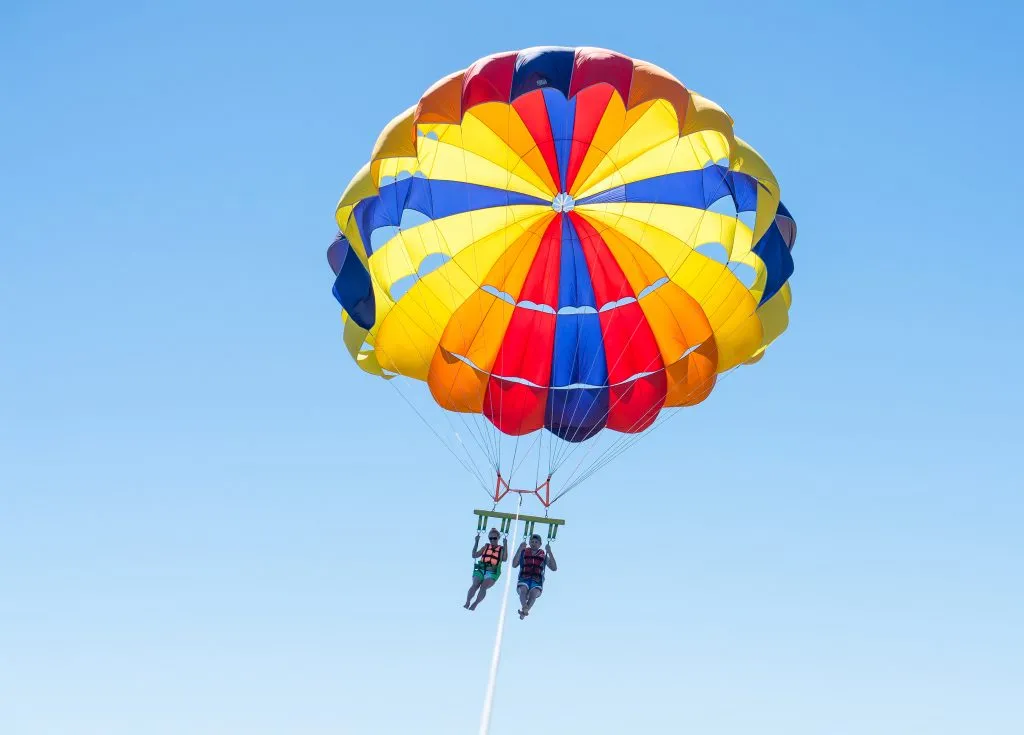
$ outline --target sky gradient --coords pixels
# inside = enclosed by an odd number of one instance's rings
[[[1020,249],[1022,12],[1008,3],[860,3],[826,9],[822,3],[565,3],[552,5],[455,3],[265,3],[81,4],[14,1],[0,10],[0,275],[0,730],[4,735],[447,734],[477,731],[499,601],[496,589],[473,615],[463,610],[479,490],[392,390],[358,370],[345,354],[325,251],[335,233],[334,204],[385,124],[436,80],[490,53],[544,44],[601,46],[656,63],[731,113],[738,133],[768,159],[799,227],[790,327],[758,365],[732,374],[706,403],[674,419],[559,503],[558,567],[529,620],[509,619],[491,733],[693,733],[697,735],[1016,735],[1024,730],[1023,484],[1020,467],[1024,392],[1015,374],[1024,357]]]

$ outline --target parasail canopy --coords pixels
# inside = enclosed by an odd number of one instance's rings
[[[348,351],[363,371],[390,380],[403,377],[422,384],[421,396],[464,423],[466,431],[455,431],[458,455],[471,453],[462,438],[471,436],[500,477],[510,480],[515,463],[502,468],[502,442],[533,434],[540,447],[547,440],[549,465],[534,478],[550,477],[576,446],[611,434],[611,445],[649,430],[665,410],[695,405],[709,397],[719,376],[743,364],[754,364],[787,327],[796,225],[781,201],[779,184],[761,155],[734,133],[732,120],[722,109],[652,64],[598,48],[543,47],[492,55],[440,80],[381,132],[367,164],[351,179],[336,208],[338,235],[328,250]]]

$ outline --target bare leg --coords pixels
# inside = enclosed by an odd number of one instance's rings
[[[530,610],[543,591],[541,588],[535,588],[530,590],[528,598],[523,609],[524,613],[529,614]]]
[[[521,602],[521,607],[519,611],[520,620],[526,616],[528,595],[529,591],[525,585],[521,585],[516,588]]]
[[[466,601],[464,607],[470,610],[470,601],[473,595],[481,586],[482,580],[478,579],[474,576],[473,582],[467,594]]]
[[[493,586],[496,580],[492,579],[485,579],[480,586],[477,598],[468,609],[475,610],[476,608],[484,598],[488,589]]]

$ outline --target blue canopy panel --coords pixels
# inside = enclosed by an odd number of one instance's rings
[[[577,207],[592,204],[612,204],[618,202],[642,202],[648,204],[671,204],[698,209],[707,209],[724,197],[731,197],[737,212],[752,212],[758,209],[758,181],[753,176],[733,171],[717,164],[697,171],[682,171],[620,185],[596,193],[577,202]]]
[[[336,276],[332,293],[352,320],[364,329],[370,329],[375,321],[375,300],[370,275],[344,235],[339,233],[328,249],[328,261]]]
[[[569,100],[558,90],[550,88],[545,88],[543,93],[558,166],[559,176],[558,189],[564,192],[567,187],[567,170],[572,147],[575,120],[576,98]]]
[[[547,207],[551,203],[544,199],[493,187],[456,181],[427,179],[421,176],[412,176],[381,186],[378,195],[364,199],[355,206],[353,214],[368,257],[372,254],[371,237],[374,230],[384,227],[398,227],[401,223],[404,210],[415,210],[433,221],[472,210],[496,207],[533,204]]]
[[[778,216],[766,232],[752,248],[752,252],[760,258],[766,267],[766,280],[765,289],[758,306],[765,303],[778,292],[794,272],[794,263],[789,244],[780,229]]]
[[[757,181],[752,176],[730,170],[716,164],[699,170],[671,173],[621,185],[576,201],[576,206],[622,202],[636,202],[675,205],[706,209],[725,196],[731,196],[737,212],[755,211],[757,204]]]
[[[606,424],[609,408],[608,370],[596,299],[585,255],[576,232],[568,216],[562,215],[561,256],[559,290],[559,308],[556,319],[551,375],[544,422],[547,429],[564,440],[572,442],[584,441],[599,432]]]
[[[515,101],[518,97],[540,88],[558,90],[564,98],[568,98],[571,79],[575,61],[575,48],[550,46],[534,48],[520,52],[516,58],[511,87],[510,101]]]

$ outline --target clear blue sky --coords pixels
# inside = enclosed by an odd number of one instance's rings
[[[474,508],[483,496],[392,391],[357,370],[344,353],[325,249],[334,233],[333,205],[384,124],[438,78],[492,52],[541,44],[598,45],[654,61],[726,108],[774,168],[799,226],[791,328],[757,367],[735,373],[705,405],[670,423],[557,506],[569,521],[558,543],[559,567],[530,620],[509,620],[492,731],[725,735],[1009,735],[1024,732],[1024,610],[1022,317],[1021,11],[1008,3],[857,3],[825,10],[823,3],[499,3],[288,3],[66,3],[13,1],[0,9],[0,730],[4,735],[445,734],[476,732],[497,613],[495,594],[472,616],[460,607],[469,578]]]

